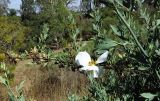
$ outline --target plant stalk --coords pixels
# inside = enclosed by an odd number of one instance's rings
[[[135,34],[128,23],[126,21],[119,11],[114,3],[113,4],[115,8],[116,12],[120,18],[126,26],[130,32],[134,39],[136,43],[142,52],[146,57],[150,57],[148,55],[143,48],[139,42]]]

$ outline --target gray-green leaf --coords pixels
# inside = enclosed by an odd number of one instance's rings
[[[150,69],[149,67],[138,67],[138,70],[140,70],[144,71]]]
[[[22,81],[17,87],[16,90],[18,91],[22,90],[22,89],[24,85],[24,82],[26,81]]]
[[[156,95],[157,97],[157,94],[145,93],[140,94],[141,96],[147,99],[149,99],[149,101],[152,101],[153,100]]]
[[[18,100],[19,101],[25,101],[25,97],[23,95],[19,97]]]
[[[106,39],[103,43],[98,45],[98,49],[104,50],[105,48],[105,50],[108,49],[109,49],[113,47],[118,45],[118,42],[115,41],[111,39]]]
[[[114,33],[115,34],[119,36],[121,36],[121,34],[122,33],[118,32],[118,30],[115,26],[111,25],[110,26],[111,28]]]

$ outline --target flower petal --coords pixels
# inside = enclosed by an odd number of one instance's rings
[[[91,76],[94,78],[98,78],[99,74],[99,67],[95,66],[85,66],[81,68],[78,70],[83,71],[83,70],[86,71],[93,71],[93,74]]]
[[[102,63],[106,61],[107,57],[108,57],[109,51],[107,51],[104,53],[97,59],[96,64]]]
[[[93,72],[93,78],[98,78],[99,74],[99,67],[95,66],[93,66],[89,68],[92,68]]]
[[[99,69],[98,71],[94,70],[93,73],[93,78],[98,78],[99,74]]]
[[[85,66],[81,68],[80,69],[80,70],[91,71],[97,70],[98,72],[99,68],[100,67],[98,67],[94,65],[95,66]]]
[[[89,54],[85,51],[83,52],[79,52],[76,57],[75,60],[75,62],[78,64],[76,65],[83,66],[87,66],[91,60],[91,58]]]
[[[86,66],[79,68],[79,71],[84,71],[82,70],[87,71],[88,69],[88,67]]]

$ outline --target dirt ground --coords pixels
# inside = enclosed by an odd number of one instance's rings
[[[80,73],[77,70],[76,72],[67,70],[63,68],[54,67],[54,65],[52,69],[46,69],[46,68],[39,65],[33,64],[29,64],[33,61],[29,60],[23,60],[18,63],[14,72],[14,80],[11,86],[13,89],[14,90],[16,85],[17,85],[22,81],[24,80],[25,81],[23,91],[24,89],[24,94],[26,98],[26,101],[66,101],[69,94],[76,94],[80,96],[84,96],[88,94],[87,85],[88,85],[88,81],[85,75]],[[4,86],[0,85],[0,101],[7,101],[7,95],[6,90]]]

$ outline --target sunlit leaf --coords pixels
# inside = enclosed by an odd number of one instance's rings
[[[23,90],[22,89],[24,85],[24,82],[26,81],[22,81],[17,87],[16,90],[17,88],[17,91]]]
[[[144,71],[149,69],[151,68],[145,67],[138,67],[138,70],[140,70]]]
[[[103,41],[103,43],[98,45],[98,49],[103,49],[101,50],[108,49],[109,49],[113,47],[118,45],[118,42],[115,41],[111,39],[105,39],[107,40]]]
[[[9,101],[15,101],[15,96],[10,92],[8,92],[9,97]]]
[[[157,26],[160,25],[160,19],[157,19],[157,25],[156,23]]]
[[[114,33],[115,34],[119,36],[121,36],[121,34],[122,33],[118,32],[118,30],[115,26],[111,25],[110,26]]]
[[[98,30],[98,27],[94,24],[93,23],[93,28],[94,30]]]
[[[6,79],[1,76],[0,77],[0,83],[2,83],[6,85]]]
[[[149,99],[149,101],[152,101],[153,100],[156,95],[157,97],[157,94],[145,93],[140,94],[141,96],[147,99]]]
[[[155,45],[158,49],[159,46],[159,42],[160,41],[156,40]]]
[[[120,98],[116,98],[115,101],[121,101]]]
[[[160,48],[159,50],[155,50],[156,54],[160,56]]]

